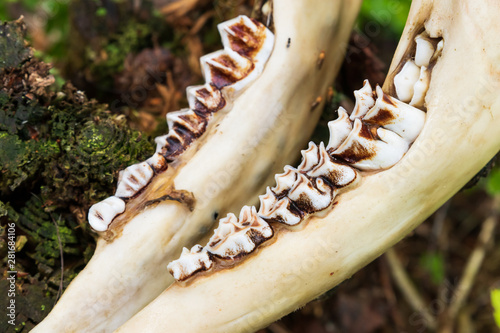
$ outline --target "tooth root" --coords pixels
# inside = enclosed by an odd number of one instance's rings
[[[430,61],[435,51],[433,45],[429,39],[423,33],[415,37],[416,46],[415,59],[415,64],[420,67],[423,66],[429,66]]]
[[[289,198],[285,197],[276,202],[271,211],[263,215],[264,218],[273,220],[286,225],[292,226],[296,225],[302,221],[301,215],[297,212],[291,208],[291,202]]]
[[[170,274],[178,281],[184,281],[198,272],[202,271],[206,271],[211,269],[213,265],[213,261],[210,257],[206,249],[199,245],[195,245],[189,250],[184,247],[180,258],[171,262],[166,266]]]
[[[241,211],[239,221],[233,214],[229,214],[227,218],[219,220],[219,226],[214,232],[206,248],[212,254],[223,259],[235,259],[251,252],[259,245],[273,236],[273,229],[262,218],[258,216],[255,207],[244,206]]]
[[[297,178],[298,173],[297,170],[287,165],[287,166],[284,167],[284,173],[275,175],[276,186],[271,189],[277,196],[280,196],[291,188],[295,182]]]
[[[326,148],[330,151],[337,149],[346,138],[352,129],[352,124],[347,113],[344,108],[340,107],[338,110],[339,117],[335,120],[328,123],[328,126],[330,134],[329,142]]]
[[[325,184],[323,180],[319,178],[316,178],[315,183],[320,187],[315,188],[309,179],[302,174],[299,174],[297,180],[292,188],[287,195],[288,198],[293,201],[300,210],[306,213],[313,213],[327,208],[333,200],[334,194],[331,188]]]
[[[257,67],[262,67],[269,57],[271,53],[274,43],[274,35],[262,24],[245,16],[240,16],[236,18],[219,24],[218,27],[221,37],[222,42],[225,48],[229,48],[236,52],[242,56],[251,59],[255,63]]]
[[[355,100],[356,100],[354,108],[349,120],[353,121],[357,118],[362,118],[375,103],[375,99],[373,95],[373,91],[370,84],[368,80],[364,80],[364,83],[362,88],[358,90],[354,91]]]
[[[302,160],[301,164],[296,168],[299,170],[305,172],[309,170],[318,163],[319,159],[319,152],[318,147],[315,143],[311,141],[309,145],[307,150],[302,150],[301,153],[303,157]]]
[[[189,105],[190,109],[203,113],[214,113],[218,111],[223,108],[226,104],[224,99],[220,91],[216,87],[208,83],[201,86],[191,86],[186,88],[187,98]]]
[[[166,159],[160,154],[155,152],[150,158],[145,161],[153,168],[153,169],[155,173],[158,173],[167,169],[168,165]]]
[[[129,198],[133,196],[149,183],[154,174],[152,167],[146,162],[142,162],[130,166],[120,172],[116,191],[115,196],[122,198]]]
[[[121,199],[115,196],[111,196],[100,202],[95,204],[89,209],[88,218],[89,223],[94,230],[99,231],[106,231],[114,218],[119,214],[123,213],[125,209],[125,202]]]
[[[394,85],[396,90],[397,96],[399,100],[406,103],[410,102],[413,96],[413,91],[415,83],[417,82],[420,76],[420,69],[412,60],[408,60],[405,64],[401,70],[394,78]]]
[[[419,80],[415,83],[414,88],[414,94],[410,103],[410,105],[418,108],[422,108],[425,102],[425,98],[430,82],[430,73],[426,66],[422,66],[421,69]]]
[[[382,126],[387,129],[391,130],[399,135],[409,144],[413,142],[419,134],[424,126],[426,113],[412,106],[386,95],[378,85],[376,89],[378,97],[375,105],[366,115],[363,119],[365,122]]]
[[[322,177],[328,180],[332,184],[337,187],[344,187],[350,184],[355,180],[357,176],[356,171],[352,168],[343,164],[337,163],[332,161],[323,143],[320,143],[319,151],[320,159],[316,166],[306,173],[310,178],[317,178]]]

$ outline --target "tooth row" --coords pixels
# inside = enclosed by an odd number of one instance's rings
[[[179,281],[183,281],[198,272],[210,270],[214,266],[215,258],[225,261],[231,261],[253,252],[255,248],[273,236],[273,230],[268,223],[258,216],[255,207],[244,206],[241,211],[238,219],[232,212],[224,218],[220,219],[218,228],[214,232],[207,245],[203,248],[199,245],[195,245],[190,251],[184,248],[180,258],[168,264],[167,268],[174,278]]]
[[[273,236],[273,228],[266,222],[274,222],[294,227],[311,215],[326,209],[331,205],[340,190],[354,183],[359,176],[358,170],[377,170],[389,168],[399,161],[419,134],[425,122],[425,112],[387,95],[377,85],[375,93],[366,79],[363,87],[354,93],[356,100],[354,109],[350,116],[342,107],[338,109],[339,116],[336,120],[329,122],[330,138],[326,148],[322,142],[318,145],[310,141],[308,149],[302,151],[302,160],[298,167],[285,166],[284,172],[275,176],[276,186],[267,188],[265,194],[260,196],[260,207],[257,214],[254,207],[243,207],[239,220],[232,213],[220,220],[219,226],[205,248],[211,260],[210,267],[217,265],[215,259],[232,260],[249,254],[259,245]],[[169,264],[169,270],[178,281],[186,280],[200,270],[204,270],[195,258],[189,263],[185,262],[191,260],[186,251],[181,258]],[[180,266],[184,267],[181,276],[172,269]]]
[[[398,74],[394,78],[394,83],[398,100],[420,108],[424,106],[424,99],[429,86],[430,80],[429,66],[433,60],[439,56],[443,47],[443,40],[439,41],[435,47],[432,39],[424,32],[415,37],[416,50],[414,59],[408,60]]]
[[[123,202],[135,196],[150,182],[154,175],[167,169],[169,163],[174,161],[198,138],[205,132],[213,114],[225,108],[228,109],[228,100],[232,100],[240,95],[248,85],[260,75],[272,51],[274,43],[274,35],[262,24],[245,16],[240,16],[234,19],[221,23],[218,27],[224,49],[203,56],[200,61],[206,84],[188,87],[186,91],[189,108],[167,114],[168,134],[155,138],[157,147],[154,155],[144,162],[133,165],[120,172],[116,192],[114,198]],[[96,231],[105,231],[115,216],[120,214],[112,210],[105,211],[108,206],[98,203],[91,208],[88,216],[89,222]],[[94,214],[97,210],[106,218],[106,224]]]

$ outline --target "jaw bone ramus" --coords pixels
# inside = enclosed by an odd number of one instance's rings
[[[102,230],[95,254],[87,266],[70,285],[48,317],[35,328],[33,332],[108,332],[119,326],[164,290],[174,279],[165,272],[165,263],[178,257],[183,245],[192,244],[211,228],[217,216],[237,209],[260,193],[285,162],[293,160],[299,148],[307,141],[321,112],[322,103],[317,104],[318,97],[326,99],[328,88],[343,59],[344,50],[361,1],[286,1],[274,0],[273,5],[275,36],[273,50],[261,74],[238,98],[222,90],[223,97],[230,102],[230,111],[220,116],[216,112],[204,133],[198,138],[179,156],[168,162],[166,168],[160,156],[155,155],[143,165],[134,166],[122,174],[121,185],[113,197],[90,212],[89,220],[94,218],[96,228]],[[172,124],[190,120],[194,114],[187,112],[169,118]],[[167,136],[157,140],[160,154],[169,142]],[[216,64],[204,57],[207,63],[225,72],[223,62]],[[245,59],[237,58],[242,69],[249,68]],[[215,99],[205,100],[205,105],[219,106]],[[244,77],[245,69],[234,74],[238,77]],[[133,178],[145,178],[137,186]],[[319,55],[324,55],[324,61],[318,66]],[[106,214],[93,214],[104,207]],[[195,103],[188,91],[190,107]],[[194,134],[201,127],[191,127]],[[146,172],[150,166],[155,173]],[[207,81],[212,73],[205,73]],[[172,136],[170,143],[177,142]]]
[[[454,194],[500,150],[500,98],[497,93],[500,83],[500,47],[492,42],[500,31],[498,20],[500,10],[494,1],[452,0],[439,1],[415,0],[412,5],[408,20],[383,90],[386,94],[403,99],[426,110],[425,123],[418,137],[400,161],[389,169],[377,172],[358,170],[359,180],[337,195],[332,207],[327,208],[321,216],[308,216],[299,231],[277,226],[272,219],[267,222],[274,228],[273,236],[250,254],[241,258],[234,257],[233,266],[218,264],[227,258],[213,247],[222,248],[216,240],[229,238],[226,232],[218,232],[205,248],[194,248],[191,253],[206,253],[213,265],[207,264],[188,278],[189,268],[180,261],[170,264],[171,272],[185,281],[174,284],[117,331],[132,332],[139,328],[153,331],[168,326],[172,331],[195,332],[252,332],[267,325],[315,298],[349,277],[401,239]],[[418,38],[427,38],[437,57],[426,66],[424,49],[417,53]],[[296,178],[283,176],[263,199],[274,196],[277,189],[292,185]],[[291,221],[295,221],[280,205],[276,210]],[[349,126],[335,126],[340,133],[349,133]],[[264,216],[273,205],[262,205]],[[422,86],[425,91],[425,81],[429,86],[422,101]],[[183,258],[189,262],[189,251],[185,251]],[[236,222],[232,217],[223,223]],[[347,125],[347,115],[341,115]],[[409,60],[414,62],[403,69]],[[346,163],[353,166],[354,160]],[[288,167],[285,173],[292,174]]]

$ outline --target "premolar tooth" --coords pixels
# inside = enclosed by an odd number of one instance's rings
[[[115,196],[122,198],[129,198],[133,196],[145,186],[149,183],[154,174],[152,167],[146,162],[141,162],[128,167],[124,170],[120,171],[119,175],[117,188]]]
[[[213,261],[210,257],[206,249],[199,245],[195,245],[189,250],[184,247],[181,254],[180,258],[171,262],[166,266],[170,274],[178,281],[183,281],[187,279],[191,276],[200,271],[205,271],[210,269],[213,265]]]
[[[213,113],[218,111],[225,106],[225,103],[221,93],[216,87],[208,83],[201,86],[190,86],[186,88],[187,99],[190,109],[202,112],[206,112]]]
[[[319,160],[319,152],[318,147],[315,143],[311,141],[309,145],[307,150],[302,150],[301,153],[303,157],[302,160],[301,164],[296,168],[299,170],[305,172],[309,170],[317,164]]]
[[[207,124],[207,120],[194,112],[193,110],[187,109],[167,113],[166,117],[168,126],[170,131],[168,132],[177,131],[179,126],[182,127],[192,133],[194,137],[197,137],[203,133],[205,129]]]
[[[297,180],[292,188],[286,196],[295,203],[299,209],[307,213],[312,213],[323,210],[329,206],[335,194],[331,187],[324,183],[324,181],[320,178],[313,179],[315,183],[314,185],[307,177],[300,173]]]
[[[414,94],[410,103],[410,105],[415,107],[420,108],[424,106],[425,98],[427,91],[429,87],[430,79],[430,73],[426,66],[422,66],[421,68],[419,80],[415,83],[414,88]]]
[[[410,102],[413,96],[414,91],[413,91],[415,83],[417,82],[420,76],[420,68],[412,60],[408,60],[405,64],[401,70],[394,78],[394,84],[396,91],[398,99],[406,103]]]
[[[338,163],[332,161],[324,145],[321,141],[319,149],[320,160],[314,168],[306,173],[308,177],[315,178],[322,177],[328,180],[332,184],[337,187],[342,187],[346,186],[350,184],[355,180],[357,175],[355,170],[348,166]]]
[[[355,100],[356,100],[355,106],[351,115],[350,118],[353,122],[357,118],[362,118],[375,103],[375,99],[373,95],[373,91],[370,84],[368,80],[364,80],[364,83],[362,88],[358,90],[354,91]]]
[[[398,162],[409,148],[409,143],[397,134],[382,128],[377,128],[377,135],[383,140],[376,140],[371,134],[370,130],[357,118],[354,123],[353,131],[349,135],[345,142],[334,152],[331,155],[336,158],[339,158],[347,162],[354,167],[363,170],[371,170],[386,169],[392,166]]]
[[[166,159],[159,153],[155,153],[150,158],[145,161],[153,168],[153,170],[157,173],[163,171],[163,170],[167,169],[168,165]]]
[[[416,46],[415,59],[415,64],[420,67],[423,66],[429,66],[430,61],[435,51],[433,45],[429,39],[423,33],[415,37]]]
[[[259,195],[260,205],[258,213],[260,215],[266,216],[271,213],[273,208],[276,203],[276,198],[274,194],[268,186],[266,189],[266,193],[263,195]]]
[[[287,166],[284,167],[284,173],[275,175],[276,186],[271,189],[277,196],[281,195],[290,189],[296,181],[298,173],[296,169],[287,165]]]
[[[119,214],[123,213],[125,209],[125,202],[121,199],[115,196],[111,196],[100,202],[95,204],[89,209],[88,218],[89,223],[94,230],[99,231],[103,231],[107,230],[109,225],[115,217]]]
[[[367,113],[363,119],[365,122],[382,126],[398,134],[409,144],[414,141],[421,131],[425,122],[426,113],[414,107],[400,101],[384,93],[378,85],[376,89],[378,97],[375,106]]]
[[[255,207],[244,206],[241,211],[239,221],[234,214],[229,214],[226,218],[219,220],[219,227],[214,231],[214,235],[210,239],[206,248],[211,253],[223,259],[233,259],[251,252],[259,245],[273,236],[273,230],[262,218],[257,215]]]
[[[338,110],[339,117],[336,120],[328,122],[328,126],[330,134],[329,142],[326,148],[330,151],[337,149],[346,138],[349,134],[352,129],[352,124],[346,111],[344,108],[340,107]]]

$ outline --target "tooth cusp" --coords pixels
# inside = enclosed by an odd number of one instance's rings
[[[289,166],[285,166],[284,169],[284,173],[275,175],[276,186],[271,189],[277,196],[281,196],[287,192],[293,185],[297,179],[298,173],[297,169],[294,168]]]
[[[338,148],[341,144],[348,136],[352,129],[352,123],[347,113],[344,108],[340,107],[338,110],[339,117],[335,120],[328,123],[328,126],[330,134],[329,143],[328,141],[327,149],[332,151]]]
[[[287,197],[294,202],[295,205],[302,211],[309,214],[322,210],[328,207],[332,201],[335,194],[329,186],[320,178],[314,179],[314,185],[304,174],[299,174],[298,178],[292,189],[288,193]]]
[[[124,170],[121,171],[119,175],[117,189],[114,195],[121,198],[130,198],[136,194],[149,183],[154,174],[153,168],[146,162],[141,162],[128,167]]]
[[[316,166],[306,173],[308,177],[313,178],[318,178],[320,177],[326,179],[329,183],[338,188],[346,186],[354,182],[357,176],[356,171],[352,168],[344,164],[339,163],[332,160],[325,147],[321,141],[319,151],[320,158]]]
[[[375,103],[374,93],[368,80],[364,80],[364,83],[362,88],[358,90],[354,91],[355,101],[355,106],[351,115],[349,119],[353,121],[357,118],[362,118]]]
[[[110,224],[115,217],[119,214],[123,213],[125,209],[125,202],[121,199],[115,196],[111,196],[100,202],[95,204],[89,209],[88,218],[89,223],[94,230],[102,232],[107,230]]]
[[[171,262],[166,266],[170,274],[178,281],[184,281],[193,275],[198,272],[210,270],[213,266],[214,263],[206,249],[199,245],[195,245],[189,250],[184,247],[180,258]]]
[[[267,222],[257,215],[255,207],[243,206],[238,220],[234,214],[228,214],[228,216],[220,220],[218,228],[214,231],[214,235],[211,237],[207,246],[207,251],[219,258],[227,260],[233,260],[250,253],[259,245],[273,236],[273,231]]]
[[[211,114],[216,112],[222,109],[226,104],[225,100],[222,95],[220,90],[213,85],[208,83],[202,86],[191,86],[186,88],[186,92],[188,103],[190,108],[196,112],[203,114]]]
[[[423,33],[415,37],[416,48],[415,57],[415,64],[420,67],[423,66],[428,66],[435,51],[434,47],[432,43],[428,37],[426,37],[424,33]]]
[[[406,62],[402,69],[394,78],[394,83],[398,99],[406,103],[410,102],[412,98],[414,90],[414,85],[418,80],[420,76],[420,68],[416,65],[414,61],[411,60]]]

